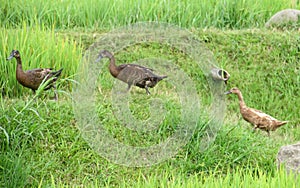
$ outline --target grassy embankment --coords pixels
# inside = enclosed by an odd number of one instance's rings
[[[298,181],[294,181],[282,171],[277,171],[275,161],[279,146],[299,140],[299,88],[300,84],[299,63],[299,43],[296,32],[276,31],[261,29],[238,30],[202,29],[190,29],[194,34],[212,51],[219,65],[232,74],[227,88],[237,86],[243,91],[245,100],[248,105],[262,110],[282,120],[290,120],[289,124],[279,129],[268,138],[264,132],[253,133],[249,124],[241,120],[238,110],[237,97],[227,96],[227,108],[224,125],[219,132],[215,142],[201,154],[199,150],[202,135],[201,126],[207,122],[200,120],[191,141],[179,151],[177,155],[162,163],[147,168],[136,168],[120,166],[106,160],[93,151],[82,137],[77,127],[72,106],[72,86],[83,51],[94,41],[93,35],[96,30],[107,30],[112,27],[143,20],[166,21],[190,28],[208,26],[212,27],[241,29],[240,28],[262,26],[264,21],[271,13],[257,10],[268,10],[269,4],[248,6],[242,21],[233,20],[232,14],[236,19],[240,9],[230,9],[229,4],[223,15],[217,14],[224,4],[218,4],[205,24],[194,6],[189,15],[174,12],[181,7],[191,10],[187,5],[171,4],[169,14],[164,10],[165,5],[161,4],[161,14],[142,4],[138,15],[143,17],[135,18],[126,16],[131,6],[119,3],[113,6],[102,4],[101,9],[88,9],[88,5],[82,4],[84,11],[75,11],[80,2],[71,6],[66,2],[60,6],[55,6],[50,3],[47,10],[37,1],[33,1],[23,6],[18,5],[22,12],[12,8],[15,2],[2,6],[7,9],[6,16],[1,15],[1,65],[1,89],[0,124],[1,128],[0,141],[1,146],[0,167],[1,187],[39,186],[86,185],[157,186],[202,186],[211,187],[216,185],[224,187],[235,185],[249,187],[255,185],[264,186],[297,187]],[[56,104],[48,99],[52,92],[46,92],[35,101],[31,100],[32,94],[30,90],[22,87],[15,81],[15,59],[7,63],[5,59],[11,50],[16,48],[20,50],[24,63],[24,69],[39,67],[64,67],[62,78],[59,82],[60,100]],[[150,145],[164,140],[174,128],[166,123],[167,127],[161,126],[158,132],[152,132],[145,135],[130,134],[112,114],[113,110],[110,94],[114,79],[103,69],[98,81],[98,114],[102,121],[115,137],[125,142],[140,145]],[[204,104],[210,102],[207,84],[199,67],[185,55],[167,46],[154,44],[135,46],[116,54],[117,63],[130,62],[143,57],[163,57],[174,61],[195,83],[197,92]],[[174,91],[167,81],[159,84],[152,92],[152,96],[162,98],[169,112],[168,120],[176,119],[181,110],[170,90]],[[147,105],[151,102],[149,97],[144,96],[144,91],[135,88],[131,91],[134,101],[129,105],[135,117],[140,118],[149,112]],[[36,4],[35,14],[28,10],[32,2]],[[98,17],[104,18],[106,16],[110,17],[102,22],[96,21]],[[211,7],[209,2],[202,7]],[[160,6],[159,1],[152,6]],[[122,5],[124,12],[118,11]],[[278,2],[272,5],[283,6]],[[257,13],[248,15],[252,11]],[[67,19],[67,14],[72,15]]]

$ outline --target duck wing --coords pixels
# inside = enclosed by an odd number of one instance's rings
[[[121,70],[117,78],[129,84],[133,84],[138,86],[139,87],[145,87],[147,81],[147,83],[148,87],[152,87],[156,85],[156,83],[166,77],[167,76],[159,76],[153,73],[153,69],[147,68],[139,65],[133,64],[124,64],[118,67],[122,69]]]
[[[123,64],[118,67],[122,69],[123,69],[127,67],[135,67],[136,69],[140,69],[146,71],[150,71],[150,72],[155,70],[150,68],[149,68],[136,64]]]
[[[51,68],[36,68],[38,69],[34,69],[26,71],[26,75],[32,79],[33,79],[37,82],[41,83],[46,76],[50,73],[51,73],[53,69]]]
[[[264,129],[266,129],[271,126],[272,122],[274,121],[278,121],[273,117],[259,110],[251,108],[246,108],[248,109],[243,110],[242,115],[245,120],[255,125],[259,128]]]
[[[26,85],[32,89],[35,90],[39,89],[38,88],[45,78],[47,80],[53,76],[55,72],[51,71],[54,69],[50,68],[39,68],[35,69],[29,70],[25,72],[26,77],[26,81],[25,85]]]

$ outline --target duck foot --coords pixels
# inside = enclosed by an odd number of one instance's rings
[[[146,94],[149,95],[151,94],[149,91],[147,86],[145,86]]]

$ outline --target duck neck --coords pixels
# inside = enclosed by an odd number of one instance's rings
[[[110,60],[109,68],[110,72],[113,77],[117,77],[120,71],[118,66],[116,66],[115,61],[115,59],[113,55],[111,53],[108,57]]]
[[[240,92],[237,93],[238,96],[240,109],[242,109],[246,107],[246,105],[243,99],[242,93]]]
[[[23,72],[21,57],[15,57],[17,61],[17,66],[16,71],[18,76],[18,73],[23,73],[24,71]]]

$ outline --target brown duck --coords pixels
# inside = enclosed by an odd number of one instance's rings
[[[268,134],[269,137],[270,135],[270,131],[274,131],[279,127],[287,123],[289,121],[280,121],[276,119],[271,116],[260,111],[252,108],[247,107],[243,99],[242,93],[241,92],[238,88],[234,87],[225,93],[226,94],[236,94],[238,97],[239,101],[240,111],[242,115],[243,119],[250,123],[254,125],[254,130],[256,130],[258,128],[267,132]]]
[[[54,99],[57,100],[57,94],[56,87],[55,83],[58,78],[60,75],[63,69],[61,69],[57,71],[52,71],[52,68],[40,68],[29,70],[28,70],[24,72],[22,66],[22,62],[20,54],[18,50],[12,50],[11,54],[10,55],[7,59],[7,60],[11,60],[12,58],[16,58],[17,61],[16,76],[17,81],[23,86],[29,88],[35,93],[35,92],[39,87],[43,81],[48,81],[46,80],[53,79],[45,86],[44,90],[47,90],[53,87],[54,89],[55,94]]]
[[[155,75],[152,71],[154,70],[149,68],[148,68],[135,64],[124,64],[117,66],[115,63],[115,59],[113,55],[113,54],[106,50],[102,50],[99,54],[98,59],[95,61],[98,62],[103,58],[107,58],[110,59],[109,70],[112,76],[128,84],[127,92],[131,87],[133,85],[145,89],[147,94],[149,95],[150,93],[148,89],[148,88],[152,88],[160,81],[165,78],[167,78],[167,76],[161,76]]]

